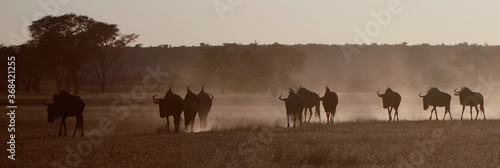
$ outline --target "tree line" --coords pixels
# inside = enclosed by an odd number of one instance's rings
[[[194,66],[195,75],[197,79],[207,84],[218,85],[222,94],[229,90],[232,92],[245,93],[270,93],[276,97],[278,93],[278,88],[286,88],[292,85],[296,85],[293,79],[294,74],[302,72],[305,58],[304,53],[292,47],[276,43],[271,45],[259,45],[257,42],[246,45],[230,43],[226,43],[221,46],[211,46],[204,43],[200,44],[202,54],[201,58]]]
[[[40,83],[42,79],[54,80],[59,91],[64,90],[73,90],[74,94],[78,95],[82,81],[87,78],[91,78],[95,82],[100,93],[104,93],[109,86],[112,79],[118,68],[113,69],[111,68],[121,54],[126,45],[136,40],[139,36],[135,34],[121,34],[116,24],[110,24],[98,21],[86,16],[71,13],[59,16],[47,16],[35,21],[28,27],[31,39],[23,44],[16,46],[0,46],[0,56],[16,55],[16,59],[18,84],[24,85],[24,87],[27,91],[37,93],[41,92]]]

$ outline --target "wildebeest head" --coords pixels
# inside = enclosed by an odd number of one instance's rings
[[[153,96],[153,102],[159,105],[159,109],[160,117],[162,118],[167,117],[171,115],[175,116],[180,114],[182,111],[182,105],[183,101],[181,97],[178,95],[172,92],[171,88],[169,88],[169,89],[165,95],[164,98],[157,98],[155,97],[156,95]]]
[[[68,106],[70,102],[68,102],[72,97],[67,91],[63,90],[58,94],[54,94],[52,98],[53,103],[51,104],[45,103],[45,99],[43,102],[43,104],[47,106],[48,121],[49,123],[53,123],[55,120],[59,118],[63,108]]]
[[[419,96],[422,98],[423,98],[423,109],[426,110],[429,108],[429,103],[427,97],[426,99],[427,95],[422,96],[420,92]]]
[[[388,108],[388,106],[389,106],[387,101],[385,97],[386,97],[387,93],[393,91],[389,88],[387,88],[384,94],[380,94],[378,90],[377,93],[377,95],[382,98],[383,102],[383,108]]]
[[[401,100],[401,96],[396,92],[392,90],[392,89],[388,87],[385,92],[384,94],[380,94],[378,90],[377,93],[377,95],[382,98],[383,104],[383,108],[387,108],[392,107],[397,109],[399,106]]]
[[[155,98],[156,95],[154,95],[153,98],[153,102],[159,105],[159,109],[160,117],[162,118],[166,117],[166,115],[164,111],[166,110],[166,106],[165,108],[166,104],[165,99],[162,98],[158,99]]]
[[[158,104],[163,100],[165,99],[158,99],[154,98],[157,96],[155,94],[153,97],[153,102],[157,104]]]
[[[289,98],[292,97],[297,96],[297,95],[293,89],[289,88],[289,94],[288,98],[282,98],[281,99],[282,95],[280,95],[279,99],[285,102],[286,103]]]
[[[422,96],[420,92],[419,96],[422,98],[423,98],[423,109],[426,110],[428,109],[432,100],[429,99],[431,99],[442,93],[438,88],[434,87],[431,87],[433,88],[430,88],[427,94]]]
[[[300,113],[304,107],[304,105],[303,101],[301,97],[291,89],[289,89],[289,94],[288,98],[282,98],[282,95],[280,95],[279,99],[285,102],[285,107],[288,115],[289,114],[300,114]]]
[[[460,104],[464,104],[467,101],[474,101],[473,104],[477,104],[476,102],[478,101],[474,92],[472,92],[469,88],[465,87],[463,87],[458,93],[456,88],[454,91],[456,93],[453,95],[459,96],[460,102]]]
[[[49,123],[53,123],[55,120],[55,119],[59,118],[58,111],[57,113],[57,108],[55,104],[51,104],[45,103],[45,99],[43,102],[43,104],[47,106],[48,121]]]
[[[320,100],[323,101],[325,97],[326,97],[332,94],[332,93],[328,86],[327,85],[326,90],[324,94],[324,97],[320,97]]]

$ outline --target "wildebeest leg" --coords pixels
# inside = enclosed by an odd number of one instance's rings
[[[62,127],[64,122],[64,118],[62,118],[60,124],[60,129],[58,135],[59,136],[61,136]]]
[[[451,112],[451,109],[449,105],[447,108],[448,113],[450,117],[450,120],[454,120],[452,118]]]
[[[435,114],[436,120],[438,120],[437,111],[436,106],[434,106],[434,109],[433,107]]]
[[[65,118],[61,120],[63,121],[61,121],[64,128],[64,136],[68,135],[67,134],[67,131],[65,121],[65,119]]]
[[[442,120],[444,121],[447,113],[448,111],[445,109],[444,115]]]
[[[330,119],[332,124],[333,124],[335,113],[335,111],[331,112],[331,114]]]
[[[169,120],[169,116],[166,116],[167,128],[167,132],[169,132],[169,122],[170,124]],[[175,118],[174,121],[175,123]]]
[[[327,122],[328,125],[330,121],[330,113],[328,112],[326,112]]]
[[[174,125],[175,129],[174,130],[175,132],[179,132],[179,130],[180,118],[181,118],[180,113],[179,115],[175,116],[177,115],[173,115],[174,119]]]
[[[287,115],[287,126],[289,129],[290,125],[289,121],[290,119],[290,115]]]
[[[302,115],[300,115],[299,114],[298,119],[300,123],[300,126],[302,126],[302,118],[301,120]],[[294,120],[294,122],[295,122],[295,121]]]
[[[464,112],[465,108],[465,105],[463,105],[463,108],[461,117],[460,121],[461,119],[462,121]]]
[[[434,107],[430,112],[430,116],[429,121],[432,120],[432,114],[433,116]]]
[[[392,114],[391,110],[392,112],[392,107],[389,107],[388,109],[389,121],[392,121],[392,119],[391,112]]]
[[[319,107],[320,107],[318,103],[316,106],[315,115],[317,115],[319,119],[319,122],[321,122],[321,117]]]
[[[475,119],[476,121],[479,113],[479,111],[477,106],[478,105],[474,106],[476,110],[477,113]]]
[[[77,121],[73,135],[74,136],[75,136],[77,129],[81,124],[81,119],[77,117]],[[83,133],[83,129],[82,130],[82,135]],[[83,126],[81,127],[83,128]]]
[[[484,120],[486,120],[484,109],[482,110],[481,110],[483,114]],[[484,108],[484,107],[483,106],[483,108]]]
[[[397,121],[399,121],[398,110],[398,108],[394,108],[395,112],[394,118],[396,118],[397,116]]]
[[[312,117],[313,112],[312,111],[312,107],[307,109],[309,109],[310,116],[308,120],[309,123]]]
[[[307,122],[307,108],[304,108],[304,122]]]
[[[469,120],[473,120],[472,113],[472,105],[470,105],[470,115],[471,119]]]
[[[191,132],[193,132],[195,119],[195,116],[193,116],[191,120],[191,124],[190,122],[191,128]]]

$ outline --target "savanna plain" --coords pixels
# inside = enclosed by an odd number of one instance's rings
[[[75,137],[71,136],[77,119],[71,117],[66,120],[68,136],[58,137],[59,119],[54,123],[48,123],[45,106],[40,103],[48,96],[27,96],[18,100],[19,106],[16,118],[16,161],[0,163],[2,167],[102,167],[143,167],[154,166],[177,167],[471,167],[497,167],[500,162],[500,120],[491,117],[486,120],[471,120],[467,109],[463,120],[459,120],[461,107],[456,104],[452,110],[453,120],[442,121],[443,109],[438,109],[439,120],[428,121],[429,111],[422,110],[421,104],[413,103],[415,106],[401,106],[399,121],[387,122],[387,111],[381,107],[381,102],[375,93],[338,93],[341,100],[334,124],[326,124],[326,115],[321,110],[321,121],[313,115],[311,122],[304,122],[302,126],[287,129],[284,104],[277,99],[262,95],[215,95],[214,104],[208,118],[208,128],[200,128],[198,118],[196,118],[194,132],[185,129],[181,121],[181,133],[174,133],[172,123],[167,133],[165,120],[159,117],[158,106],[151,101],[149,96],[135,106],[129,106],[129,113],[113,112],[110,104],[120,95],[81,95],[87,105],[84,114],[84,125],[86,136],[80,136],[80,129]],[[406,102],[418,101],[420,99],[416,96]],[[7,119],[3,116],[0,123],[8,123]],[[2,156],[7,156],[7,152],[3,149]]]

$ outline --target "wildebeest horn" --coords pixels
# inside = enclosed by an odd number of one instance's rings
[[[282,97],[281,99],[282,95],[280,95],[279,99],[285,101],[287,99],[282,99]]]
[[[385,94],[380,94],[378,90],[377,93],[378,96],[383,96]]]
[[[157,103],[162,99],[156,99],[155,96],[157,95],[154,95],[153,98],[154,101],[153,102]]]
[[[425,98],[425,94],[423,97],[421,94],[421,93],[419,93],[419,96],[423,98],[424,96]]]
[[[459,92],[455,91],[459,88],[457,88],[453,91],[456,93],[460,93]]]
[[[210,92],[211,100],[215,99],[214,98],[213,96]]]
[[[51,104],[46,104],[45,102],[45,98],[43,101],[44,106],[45,105],[49,105]]]

